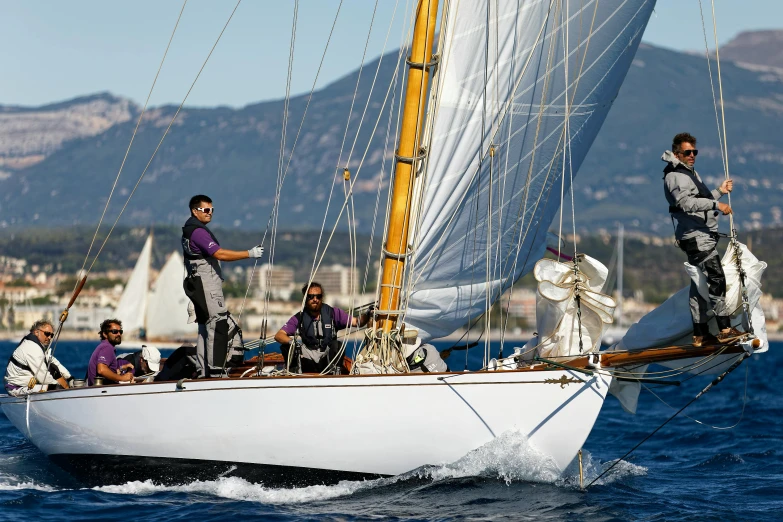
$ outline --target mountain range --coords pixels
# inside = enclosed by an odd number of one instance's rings
[[[705,56],[642,44],[617,98],[573,185],[580,230],[608,229],[622,222],[630,232],[668,234],[672,230],[662,191],[662,163],[659,159],[674,134],[685,130],[699,137],[697,169],[709,184],[717,185],[723,174],[713,96]],[[105,92],[42,107],[0,106],[0,228],[88,225],[97,223],[132,136],[141,109],[131,101]],[[187,217],[187,201],[192,194],[207,193],[214,199],[217,225],[262,230],[267,226],[277,183],[284,100],[273,100],[238,108],[183,108],[136,191],[121,222],[128,225],[179,224]],[[307,94],[290,98],[285,150],[288,155],[299,133],[281,195],[280,228],[309,229],[321,227],[329,198],[329,224],[343,201],[342,168],[347,164],[352,176],[360,175],[355,187],[354,208],[359,231],[368,232],[372,227],[379,187],[388,187],[388,154],[384,152],[388,126],[392,142],[396,113],[389,114],[393,96],[399,101],[399,83],[383,104],[398,64],[398,52],[392,52],[315,92],[309,103]],[[721,49],[721,68],[726,115],[730,173],[736,182],[732,200],[739,227],[746,230],[783,223],[783,100],[783,30],[743,33]],[[135,185],[178,107],[160,106],[148,110],[138,130],[114,194],[107,218],[112,221]],[[299,125],[306,110],[306,118],[300,134]]]

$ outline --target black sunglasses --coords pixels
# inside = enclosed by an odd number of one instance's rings
[[[214,212],[214,207],[206,207],[208,208],[197,207],[196,210],[203,212],[206,214],[210,214]]]
[[[38,330],[42,333],[48,338],[52,338],[54,335],[54,333],[52,332],[48,332],[40,330]]]
[[[307,294],[306,296],[307,300],[317,299],[321,300],[323,295],[324,294]]]
[[[123,330],[121,329],[110,329],[105,332],[117,335],[115,334],[123,334]]]
[[[698,149],[692,149],[688,150],[685,150],[681,151],[681,154],[685,156],[689,156],[692,154],[695,158],[698,154]]]

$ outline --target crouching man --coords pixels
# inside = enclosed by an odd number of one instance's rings
[[[31,326],[29,335],[25,336],[12,354],[8,363],[4,379],[4,387],[10,395],[21,396],[40,391],[47,385],[58,384],[64,388],[69,388],[68,380],[71,380],[71,375],[65,367],[55,358],[51,356],[50,344],[54,335],[53,325],[48,320],[38,320]]]

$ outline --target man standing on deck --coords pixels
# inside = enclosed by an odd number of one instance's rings
[[[664,170],[664,188],[672,220],[676,220],[675,237],[678,245],[686,254],[689,263],[702,272],[707,282],[709,297],[709,303],[700,294],[696,283],[692,280],[689,295],[694,332],[693,337],[693,346],[716,343],[742,334],[730,325],[730,311],[725,308],[726,283],[720,257],[716,249],[718,238],[718,216],[732,214],[730,205],[717,201],[724,195],[733,190],[733,180],[727,178],[717,189],[710,191],[694,169],[697,153],[695,137],[687,133],[679,133],[673,139],[672,150],[664,152],[661,159],[667,164]],[[720,329],[717,338],[711,335],[708,328],[708,313],[712,309]]]
[[[183,227],[182,242],[187,277],[184,282],[185,293],[194,305],[199,332],[197,347],[197,356],[200,366],[200,377],[209,377],[213,374],[220,375],[225,364],[239,364],[244,356],[238,352],[229,354],[229,342],[239,331],[238,326],[227,310],[222,290],[223,279],[220,261],[234,261],[251,258],[261,258],[264,248],[258,245],[249,250],[235,251],[222,248],[215,236],[206,225],[211,222],[214,211],[211,199],[205,195],[196,195],[191,198],[189,205],[191,215]]]
[[[10,395],[21,396],[35,392],[42,391],[44,385],[60,384],[64,388],[69,388],[68,382],[71,378],[70,372],[52,355],[49,346],[54,335],[54,329],[52,323],[42,318],[33,324],[28,335],[24,337],[9,359],[4,379],[4,387]]]

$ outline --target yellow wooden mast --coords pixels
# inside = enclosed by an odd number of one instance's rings
[[[438,10],[438,0],[419,0],[417,10],[410,56],[407,61],[409,67],[403,113],[395,169],[394,181],[382,270],[381,289],[376,328],[386,334],[395,327],[399,313],[400,298],[406,258],[409,253],[408,238],[415,172],[418,164],[423,158],[421,152],[421,142],[430,75],[430,69],[434,64],[432,51]]]

